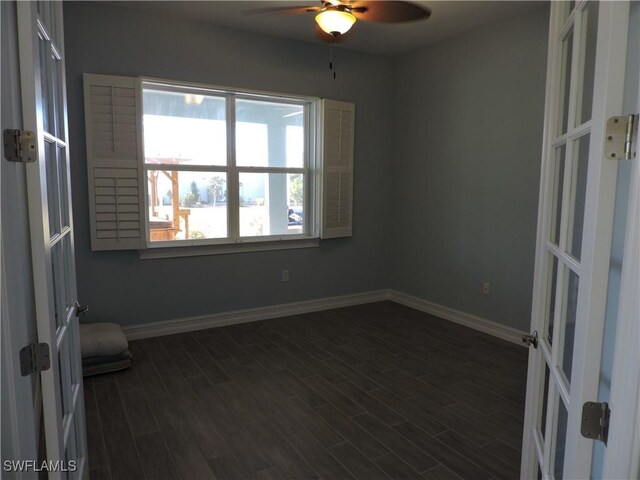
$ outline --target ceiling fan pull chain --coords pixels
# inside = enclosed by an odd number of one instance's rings
[[[329,64],[329,68],[332,73],[333,78],[335,81],[336,77],[336,73],[334,68],[333,51],[333,47],[330,47]]]

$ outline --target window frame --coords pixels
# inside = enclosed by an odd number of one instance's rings
[[[211,254],[218,245],[222,254],[234,251],[234,246],[238,246],[238,252],[243,250],[295,248],[299,244],[301,248],[317,245],[322,197],[320,166],[320,155],[318,149],[321,123],[318,118],[320,98],[203,84],[146,77],[140,77],[141,113],[140,165],[144,188],[144,214],[145,248],[149,250],[162,249],[171,249],[172,256],[179,255],[181,249],[191,250],[195,247]],[[146,163],[144,147],[144,89],[190,94],[210,95],[226,99],[226,165],[183,165]],[[149,218],[150,213],[148,172],[154,170],[212,172],[226,173],[227,179],[227,236],[223,238],[191,239],[159,241],[151,241]],[[236,136],[235,105],[237,100],[253,100],[302,106],[304,118],[304,147],[302,167],[257,167],[237,166],[235,143]],[[304,215],[303,234],[271,235],[244,237],[240,236],[240,212],[239,177],[240,173],[277,173],[284,174],[301,173],[304,177]]]

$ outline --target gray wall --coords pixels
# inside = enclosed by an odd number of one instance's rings
[[[143,14],[117,6],[85,2],[67,2],[65,6],[65,39],[74,212],[79,300],[92,308],[87,320],[113,320],[127,325],[367,291],[388,287],[390,233],[387,227],[389,191],[388,171],[392,150],[390,136],[394,63],[383,57],[354,53],[341,49],[337,53],[338,78],[332,81],[328,68],[329,47]],[[85,150],[84,121],[81,76],[82,72],[136,76],[140,75],[331,98],[357,103],[354,237],[321,242],[321,247],[311,249],[156,260],[139,260],[137,252],[90,252]],[[282,269],[290,269],[291,280],[286,284],[280,281]]]
[[[393,228],[395,235],[391,286],[408,294],[519,329],[528,330],[530,321],[543,119],[548,25],[548,5],[521,15],[401,57],[396,68],[396,153],[393,158],[394,184]],[[484,281],[490,282],[490,295],[482,295]]]

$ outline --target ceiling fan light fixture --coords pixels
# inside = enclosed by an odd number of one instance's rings
[[[352,27],[356,20],[355,16],[348,11],[333,9],[329,9],[322,11],[316,15],[315,19],[317,23],[323,31],[334,36],[337,36],[345,33]]]

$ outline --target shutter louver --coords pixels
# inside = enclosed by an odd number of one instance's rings
[[[322,179],[323,189],[322,218],[321,239],[352,236],[353,198],[354,129],[355,105],[348,103],[326,100],[321,101],[323,130],[322,151]]]
[[[115,76],[84,74],[85,120],[87,151],[87,169],[90,211],[91,250],[112,250],[144,248],[144,189],[140,161],[142,153],[141,136],[142,117],[139,81],[135,78]]]

